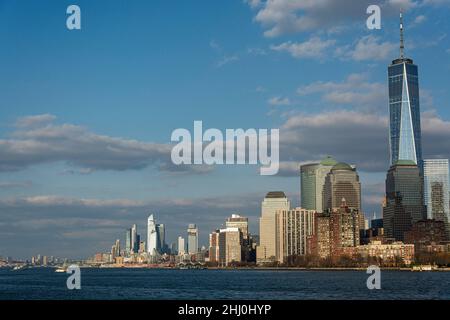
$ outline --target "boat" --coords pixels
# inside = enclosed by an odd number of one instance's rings
[[[17,265],[11,270],[16,271],[22,270],[26,268],[26,265]]]

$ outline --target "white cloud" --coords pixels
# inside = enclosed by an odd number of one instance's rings
[[[289,41],[279,45],[275,45],[271,46],[272,50],[290,53],[293,57],[298,58],[306,58],[321,59],[325,56],[326,50],[335,45],[336,41],[334,40],[322,40],[317,37],[313,37],[308,40],[304,42],[299,43]]]
[[[377,37],[370,35],[362,37],[356,43],[353,49],[347,50],[343,48],[338,49],[337,54],[345,58],[349,58],[356,61],[372,60],[386,60],[392,57],[394,53],[398,48],[398,44],[390,42],[383,42]]]
[[[271,0],[261,3],[258,0],[258,5],[254,5],[253,1],[246,1],[256,12],[255,21],[261,24],[265,30],[263,34],[267,37],[275,37],[291,33],[313,31],[319,29],[323,30],[328,29],[330,30],[353,21],[360,21],[364,23],[367,16],[366,11],[368,6],[374,4],[372,0],[307,0]],[[383,16],[387,16],[395,14],[397,16],[400,8],[406,11],[421,4],[431,4],[431,2],[440,2],[436,0],[415,1],[411,0],[382,0],[378,4],[383,7]]]
[[[286,106],[291,104],[291,103],[288,97],[283,98],[278,96],[270,99],[268,101],[269,104],[275,106]]]
[[[387,92],[384,84],[373,82],[369,82],[366,74],[351,74],[342,82],[323,82],[321,81],[312,83],[298,88],[297,93],[301,96],[305,96],[315,94],[319,94],[324,102],[330,102],[336,104],[359,107],[370,107],[377,108],[380,103],[384,103]]]

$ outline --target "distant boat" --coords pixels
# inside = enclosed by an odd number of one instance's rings
[[[62,267],[59,267],[55,269],[55,272],[61,273],[65,273],[67,270],[67,266],[63,265]]]
[[[26,268],[26,265],[17,265],[11,270],[16,271],[21,270]]]

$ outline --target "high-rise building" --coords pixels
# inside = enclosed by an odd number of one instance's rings
[[[134,223],[131,229],[131,243],[132,247],[131,250],[133,253],[137,253],[138,251],[138,246],[137,231],[137,227]]]
[[[398,241],[404,241],[404,233],[410,230],[412,225],[426,217],[426,209],[423,200],[423,180],[418,167],[413,160],[398,160],[395,165],[391,166],[387,174],[386,181],[386,207],[383,208],[383,224],[385,236],[389,238],[394,238]]]
[[[195,224],[189,224],[187,231],[188,235],[188,253],[191,254],[197,254],[198,252],[198,230]]]
[[[341,206],[342,199],[345,198],[348,206],[356,209],[361,213],[361,186],[358,175],[355,168],[345,163],[339,163],[334,165],[326,177],[325,180],[323,196],[323,207],[324,211],[328,210],[332,210]],[[362,222],[362,227],[365,225]]]
[[[235,227],[239,228],[242,233],[243,238],[244,240],[248,240],[249,235],[248,228],[248,218],[246,217],[241,216],[238,214],[232,214],[232,215],[229,219],[228,217],[225,224],[226,228],[231,227]]]
[[[186,253],[185,240],[183,237],[179,236],[178,239],[178,255],[184,255]]]
[[[130,228],[126,230],[125,243],[125,254],[128,255],[131,253],[132,249],[132,229]]]
[[[301,208],[296,208],[291,210],[279,210],[276,212],[277,238],[276,244],[278,248],[277,252],[278,252],[277,260],[281,263],[286,262],[289,257],[303,255],[307,254],[307,239],[314,234],[315,218],[315,210],[308,210]]]
[[[433,219],[444,222],[448,239],[450,239],[450,228],[449,179],[449,163],[448,159],[426,159],[423,164],[424,170],[424,200],[427,207],[427,219]]]
[[[389,105],[390,119],[389,123],[390,143],[390,161],[391,165],[396,164],[397,160],[411,160],[421,168],[422,162],[421,128],[420,117],[419,88],[418,67],[414,64],[412,59],[406,58],[404,54],[403,26],[402,13],[400,16],[400,57],[392,61],[392,64],[388,67],[389,87]]]
[[[165,240],[165,225],[163,224],[157,224],[156,227],[157,234],[158,236],[157,247],[157,251],[161,253],[165,253],[167,250]]]
[[[260,237],[259,245],[257,248],[257,262],[262,263],[273,262],[277,261],[278,253],[276,244],[277,238],[276,215],[277,210],[290,210],[290,202],[284,193],[280,191],[268,192],[262,203],[261,209],[260,228],[259,238]]]
[[[218,262],[219,260],[219,238],[220,230],[216,230],[210,234],[209,237],[209,261],[212,262]]]
[[[153,214],[152,214],[148,217],[147,230],[147,250],[148,254],[152,255],[156,255],[158,252],[158,234],[156,226],[156,222],[155,222]]]
[[[341,206],[338,208],[334,208],[331,212],[321,213],[317,214],[315,218],[315,229],[314,234],[310,239],[308,252],[323,259],[328,258],[337,258],[343,255],[351,254],[356,247],[360,245],[360,214],[356,208],[349,207],[345,199],[342,199]]]
[[[220,229],[219,236],[219,264],[227,266],[231,263],[234,262],[238,263],[242,261],[242,232],[236,227],[229,227],[225,229]]]
[[[302,208],[319,212],[323,212],[323,189],[325,182],[325,178],[332,168],[333,166],[337,164],[337,161],[328,156],[319,163],[313,163],[300,166],[301,186],[301,191],[300,195]]]

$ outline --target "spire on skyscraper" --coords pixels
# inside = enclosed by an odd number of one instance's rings
[[[403,59],[404,57],[404,38],[403,21],[403,13],[401,9],[400,11],[400,58]]]

